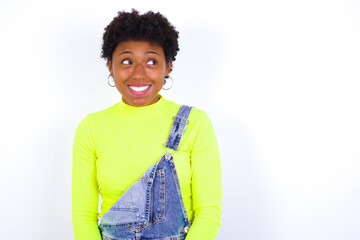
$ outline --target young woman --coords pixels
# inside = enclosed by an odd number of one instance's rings
[[[108,85],[116,87],[122,97],[121,101],[103,110],[89,114],[79,123],[75,135],[73,147],[72,192],[72,215],[75,240],[126,239],[146,239],[150,240],[171,239],[202,240],[215,239],[221,223],[222,193],[221,165],[216,137],[210,120],[205,112],[197,108],[184,106],[165,99],[158,92],[173,79],[169,77],[178,49],[178,33],[163,15],[150,11],[142,15],[133,8],[132,12],[120,12],[105,29],[103,37],[102,56],[106,61],[110,74],[108,80],[114,81]],[[101,213],[98,213],[99,191],[102,197]]]

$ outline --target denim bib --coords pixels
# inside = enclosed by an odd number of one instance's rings
[[[184,205],[181,193],[180,186],[172,154],[168,151],[154,164],[146,170],[142,176],[124,192],[122,196],[116,201],[108,211],[104,213],[100,220],[99,229],[103,240],[184,240],[191,225]],[[188,118],[192,107],[182,105],[174,118],[165,146],[167,148],[177,151],[182,137],[188,122]]]

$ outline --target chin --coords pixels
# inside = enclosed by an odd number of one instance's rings
[[[137,107],[149,105],[151,102],[151,101],[144,99],[134,99],[130,101],[127,101],[129,105],[135,106]]]

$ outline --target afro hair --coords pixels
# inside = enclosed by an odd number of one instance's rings
[[[142,15],[136,10],[132,8],[132,12],[119,11],[118,14],[105,29],[103,37],[102,53],[101,57],[112,62],[112,55],[117,45],[121,42],[130,40],[141,41],[146,41],[157,44],[163,48],[165,55],[165,59],[167,63],[171,60],[175,61],[178,50],[179,52],[178,39],[178,31],[176,31],[174,26],[170,24],[168,20],[163,15],[158,12],[156,13],[149,11]]]

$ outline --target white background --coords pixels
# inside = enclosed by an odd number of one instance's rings
[[[107,108],[120,100],[120,94],[106,83],[108,74],[104,60],[100,58],[103,30],[119,10],[129,10],[133,7],[143,13],[148,10],[161,11],[180,32],[180,49],[172,75],[175,84],[171,90],[160,92],[166,98],[182,104],[188,104],[207,111],[214,125],[221,151],[224,195],[222,224],[217,239],[266,240],[327,239],[351,240],[360,239],[360,52],[360,0],[250,1],[185,1],[10,1],[1,0],[0,21],[0,154],[1,211],[0,224],[0,239],[73,239],[71,217],[71,188],[72,142],[77,125],[87,114]]]

